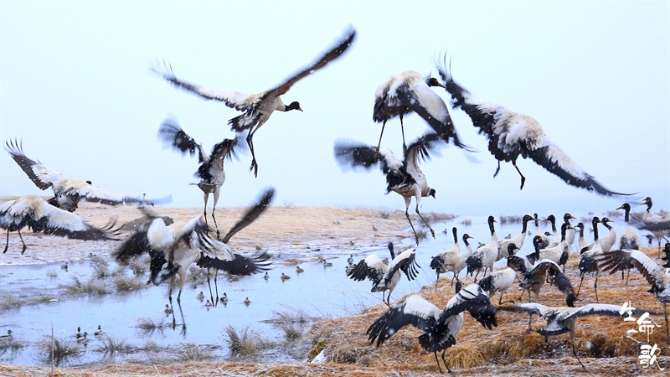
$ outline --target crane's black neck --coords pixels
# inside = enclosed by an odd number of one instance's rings
[[[390,254],[392,258],[392,260],[395,259],[394,247],[392,242],[389,242],[388,247]]]
[[[550,215],[547,219],[549,220],[552,226],[552,232],[556,233],[557,229],[555,223],[555,217],[552,215]]]
[[[597,226],[600,221],[597,217],[594,217],[592,223],[594,235],[594,241],[597,241],[599,237],[598,230]]]
[[[464,234],[463,236],[463,240],[466,247],[469,246],[468,238],[468,234]]]
[[[457,229],[458,228],[454,227],[453,226],[452,231],[454,239],[454,243],[457,244],[458,244]]]

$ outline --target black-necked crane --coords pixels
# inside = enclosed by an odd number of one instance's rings
[[[548,236],[543,233],[542,232],[539,225],[539,217],[537,213],[534,213],[535,232],[536,236],[539,236],[541,241],[540,248],[542,249],[548,247],[550,242]]]
[[[233,139],[225,139],[219,143],[215,144],[210,155],[203,148],[201,143],[198,143],[184,131],[175,119],[168,118],[161,125],[159,129],[158,135],[166,145],[171,145],[175,150],[179,150],[183,154],[187,152],[192,156],[197,152],[200,165],[194,176],[200,180],[197,184],[192,182],[192,185],[197,185],[203,192],[204,205],[203,214],[206,224],[207,220],[206,208],[210,194],[213,196],[213,205],[211,215],[215,225],[218,239],[220,234],[216,220],[215,215],[216,206],[220,195],[220,190],[225,181],[225,177],[224,163],[227,158],[230,161],[235,154],[235,148],[237,145],[237,138]]]
[[[77,210],[79,202],[97,202],[108,205],[152,205],[156,203],[169,201],[169,199],[149,200],[119,195],[93,185],[91,181],[65,176],[49,168],[40,162],[36,162],[25,155],[22,146],[22,142],[14,141],[7,141],[5,149],[19,166],[40,190],[51,188],[54,194],[53,198],[49,199],[48,203],[55,207],[71,212]]]
[[[174,74],[171,67],[163,72],[159,71],[155,68],[150,68],[156,73],[175,86],[195,94],[206,100],[213,100],[222,102],[227,106],[245,113],[229,120],[228,123],[233,131],[240,133],[248,131],[246,139],[252,155],[252,161],[250,169],[254,171],[254,175],[257,176],[258,165],[256,160],[253,141],[253,137],[260,127],[264,125],[275,111],[287,112],[293,110],[303,111],[298,101],[294,101],[287,105],[283,103],[281,96],[288,92],[291,87],[300,80],[312,73],[324,67],[330,62],[341,56],[350,46],[354,40],[356,31],[352,28],[347,31],[339,42],[316,61],[293,75],[277,86],[269,90],[253,94],[245,94],[232,91],[223,91],[204,88],[178,79]]]
[[[407,249],[397,256],[395,255],[393,245],[390,241],[388,248],[392,258],[391,264],[386,264],[375,254],[368,255],[367,257],[357,263],[348,275],[352,280],[361,281],[367,279],[373,282],[373,286],[370,292],[383,292],[383,302],[390,306],[390,296],[393,291],[401,279],[403,272],[410,281],[415,279],[418,273],[416,259],[416,250],[412,248]],[[387,290],[388,292],[388,298],[384,297]]]
[[[575,327],[577,319],[584,316],[593,315],[624,316],[628,313],[635,315],[642,314],[649,311],[641,309],[633,309],[616,305],[604,304],[589,304],[582,307],[551,307],[535,303],[528,303],[511,306],[504,306],[498,307],[498,310],[521,312],[525,312],[542,316],[547,322],[545,327],[536,331],[541,335],[545,336],[545,340],[548,341],[548,337],[568,333],[570,334],[570,342],[572,346],[573,355],[583,367],[585,367],[577,355],[575,348]]]
[[[112,254],[120,263],[148,251],[151,257],[150,269],[151,273],[149,281],[157,285],[169,279],[169,301],[172,306],[172,292],[176,285],[176,277],[179,276],[179,290],[177,300],[183,322],[183,311],[181,310],[180,297],[187,279],[188,269],[195,262],[199,268],[222,270],[232,275],[247,276],[267,270],[269,265],[267,256],[248,257],[235,253],[227,244],[232,236],[252,223],[268,206],[274,195],[274,188],[265,191],[258,202],[247,210],[242,219],[235,224],[221,241],[211,238],[206,234],[211,230],[205,223],[203,215],[186,222],[176,222],[167,227],[161,217],[154,217],[145,210],[145,214],[153,219],[148,225],[138,230],[119,246]],[[216,301],[214,300],[210,285],[210,298],[212,303],[218,302],[218,287]],[[177,325],[173,314],[173,326]],[[183,332],[187,324],[183,323]]]
[[[452,108],[461,108],[471,119],[474,127],[478,128],[480,134],[485,134],[489,142],[488,147],[490,152],[498,161],[498,167],[495,173],[494,178],[500,172],[500,161],[511,162],[521,177],[521,183],[520,190],[524,188],[525,178],[520,171],[516,162],[519,156],[525,158],[529,157],[535,162],[570,185],[592,191],[605,196],[628,195],[609,190],[604,187],[575,163],[565,152],[547,136],[539,123],[530,116],[514,112],[500,105],[488,102],[474,96],[454,81],[451,72],[447,69],[446,64],[438,65],[438,70],[447,91],[452,95]]]
[[[632,250],[639,250],[640,246],[640,240],[639,236],[635,230],[630,223],[630,212],[631,208],[629,203],[625,203],[616,209],[618,210],[624,210],[625,214],[625,228],[619,239],[619,249]]]
[[[521,266],[514,257],[508,258],[508,266],[522,273],[524,277],[519,286],[528,292],[528,301],[531,301],[530,295],[532,291],[534,295],[534,301],[537,302],[543,285],[544,285],[547,279],[547,274],[552,275],[556,273],[560,273],[561,269],[559,265],[553,261],[544,259],[537,262],[529,269],[527,265]],[[518,300],[522,300],[523,292],[522,293]]]
[[[466,259],[472,255],[472,249],[467,240],[467,239],[472,237],[467,234],[463,234],[463,239],[466,245],[466,252],[462,254],[460,252],[460,246],[458,241],[457,228],[453,226],[452,231],[454,239],[454,247],[451,249],[440,253],[431,259],[430,268],[436,271],[437,275],[435,285],[437,289],[440,273],[453,272],[453,276],[451,280],[451,285],[453,285],[454,278],[458,281],[460,272],[466,267]]]
[[[484,278],[486,275],[487,271],[492,270],[498,254],[499,244],[498,238],[495,229],[494,224],[496,221],[493,216],[489,216],[487,221],[491,235],[491,239],[489,243],[476,249],[471,256],[466,259],[467,273],[471,275],[474,271],[478,271],[475,275],[474,281],[477,282],[477,277],[482,268],[484,268]]]
[[[403,139],[403,151],[408,150],[405,141],[403,116],[415,112],[423,118],[437,134],[442,136],[447,143],[451,137],[455,145],[462,148],[468,148],[459,141],[448,108],[440,96],[430,89],[431,86],[445,87],[438,79],[429,76],[424,78],[416,71],[406,71],[383,82],[376,90],[373,117],[374,122],[383,122],[377,149],[379,150],[386,122],[399,115]]]
[[[568,224],[569,226],[566,231],[565,241],[566,241],[568,248],[568,253],[572,254],[573,253],[573,249],[572,244],[574,243],[576,235],[576,231],[575,230],[572,226],[570,222],[571,219],[576,219],[574,216],[569,213],[565,213],[563,217],[564,223]]]
[[[501,270],[495,271],[488,276],[480,280],[478,284],[484,291],[488,292],[489,297],[492,297],[496,292],[500,292],[499,305],[503,304],[502,298],[504,293],[509,289],[517,278],[516,270],[508,267]],[[512,252],[516,251],[517,246],[513,243],[508,245],[509,251]],[[515,302],[512,300],[507,301],[513,303]]]
[[[599,243],[603,252],[609,252],[612,248],[616,241],[616,236],[617,234],[615,230],[609,223],[614,222],[607,217],[603,217],[601,220],[601,224],[606,227],[609,231],[607,235],[599,238]]]
[[[569,249],[566,240],[565,240],[568,227],[572,228],[568,223],[564,223],[561,225],[560,242],[556,246],[550,247],[543,249],[539,250],[539,259],[547,259],[556,262],[559,266],[563,266],[564,269],[569,257]]]
[[[8,249],[9,233],[14,231],[18,232],[22,245],[21,255],[25,252],[27,247],[20,232],[26,226],[34,232],[42,232],[46,234],[82,240],[116,240],[117,229],[112,229],[115,224],[115,219],[111,219],[105,227],[98,228],[91,225],[78,215],[53,206],[37,195],[26,195],[4,203],[0,207],[0,228],[7,230],[6,245],[2,253],[6,253]]]
[[[666,326],[666,336],[670,345],[670,333],[667,312],[667,304],[670,303],[670,271],[659,265],[651,258],[639,250],[625,250],[621,249],[612,251],[599,257],[599,262],[604,273],[608,271],[612,274],[620,270],[622,272],[632,264],[645,278],[652,288],[648,292],[656,295],[656,300],[662,304],[664,311]]]
[[[586,274],[594,274],[595,276],[594,289],[597,303],[599,301],[597,291],[597,283],[600,273],[600,269],[598,259],[602,254],[602,248],[598,240],[598,231],[597,224],[602,221],[597,217],[594,217],[592,221],[594,236],[594,243],[582,249],[578,266],[580,274],[580,283],[577,294],[579,295],[584,278]]]
[[[448,301],[445,309],[441,312],[435,305],[416,294],[410,295],[402,302],[389,310],[372,324],[366,332],[371,343],[376,343],[378,348],[388,339],[404,327],[411,324],[425,333],[417,338],[422,348],[428,352],[433,352],[438,368],[443,373],[436,353],[442,351],[441,358],[447,370],[451,371],[445,360],[445,351],[456,343],[456,338],[464,322],[464,316],[463,311],[467,310],[470,314],[486,328],[490,329],[497,324],[495,316],[496,308],[490,304],[488,295],[477,284],[471,284],[459,290],[461,283],[457,281],[457,294]]]
[[[410,219],[408,211],[413,196],[416,202],[415,212],[429,229],[434,239],[435,232],[419,212],[421,198],[429,196],[435,197],[436,190],[428,185],[426,177],[419,167],[419,157],[425,159],[430,157],[429,151],[435,151],[438,147],[446,144],[439,134],[430,132],[413,142],[408,148],[403,161],[398,160],[391,150],[384,148],[378,151],[378,156],[376,147],[357,142],[341,140],[336,141],[334,147],[335,158],[342,168],[353,168],[361,166],[367,169],[379,163],[382,172],[386,174],[387,188],[387,193],[394,191],[404,198],[406,209],[405,214],[414,233],[417,246],[419,245],[419,238]]]
[[[647,207],[646,211],[642,213],[641,218],[637,219],[641,221],[641,225],[636,225],[640,229],[650,231],[656,239],[658,243],[658,258],[660,258],[661,252],[661,241],[670,235],[670,213],[663,216],[652,212],[653,201],[650,197],[646,197],[641,204],[646,205]]]
[[[579,249],[580,251],[585,248],[589,247],[590,244],[589,244],[585,241],[584,234],[585,227],[583,223],[579,222],[575,227],[575,228],[579,229],[579,239],[578,237]]]
[[[546,221],[550,222],[552,230],[551,234],[552,238],[549,243],[548,247],[552,247],[557,245],[561,242],[560,239],[560,234],[556,226],[556,219],[554,215],[550,213],[550,215],[546,217]]]
[[[508,252],[509,248],[507,247],[511,244],[516,245],[516,250],[521,250],[523,246],[526,236],[527,227],[527,223],[533,219],[533,217],[529,215],[524,215],[522,219],[522,230],[520,234],[515,237],[507,239],[500,241],[499,246],[499,252],[496,260],[500,260],[511,256]]]

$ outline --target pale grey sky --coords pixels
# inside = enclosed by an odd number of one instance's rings
[[[254,137],[259,166],[258,179],[248,172],[250,153],[226,165],[227,178],[218,207],[247,205],[265,185],[278,188],[274,205],[310,205],[404,209],[403,199],[393,193],[386,195],[382,172],[342,172],[333,159],[333,140],[344,137],[376,144],[382,126],[371,121],[376,86],[389,77],[407,70],[436,74],[433,58],[448,50],[455,80],[476,95],[538,119],[547,134],[577,163],[610,190],[653,196],[656,209],[670,209],[669,42],[669,2],[341,2],[124,2],[2,1],[0,16],[0,140],[22,139],[26,155],[65,175],[92,180],[95,185],[126,195],[173,196],[172,206],[201,207],[202,192],[192,185],[198,161],[164,148],[156,137],[159,124],[172,113],[185,130],[208,149],[232,133],[225,122],[240,113],[219,103],[210,102],[173,87],[147,70],[154,61],[167,60],[180,79],[212,88],[252,93],[269,89],[314,60],[352,25],[358,33],[355,43],[342,58],[291,87],[283,102],[300,101],[304,112],[276,113]],[[497,162],[488,152],[486,139],[478,134],[461,109],[450,112],[463,142],[479,150],[479,163],[471,163],[459,149],[450,146],[421,167],[438,196],[422,201],[422,210],[467,214],[509,214],[549,210],[581,212],[617,208],[622,202],[573,188],[528,160],[519,160],[518,166],[527,178],[525,189],[519,192],[519,178],[512,164],[503,164],[498,178],[492,178]],[[51,194],[38,190],[4,150],[0,154],[0,195]],[[402,154],[398,119],[388,122],[382,144]],[[428,126],[417,114],[405,118],[408,143],[426,131]],[[436,90],[447,101],[447,92]]]

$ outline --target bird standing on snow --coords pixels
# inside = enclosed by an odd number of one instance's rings
[[[408,213],[408,209],[411,203],[411,198],[415,196],[416,204],[416,213],[430,230],[434,239],[436,233],[418,211],[422,197],[431,196],[435,198],[436,190],[428,186],[426,178],[418,166],[419,155],[424,159],[429,158],[429,151],[434,150],[440,145],[445,144],[440,135],[431,132],[421,137],[411,144],[407,150],[403,161],[398,160],[390,150],[386,148],[379,150],[379,160],[376,156],[378,150],[373,146],[356,142],[340,140],[336,141],[334,148],[335,157],[339,165],[343,168],[353,168],[359,166],[367,168],[379,163],[382,171],[386,175],[387,187],[387,193],[393,191],[404,197],[406,208],[405,214],[415,235],[416,245],[419,246],[419,238],[414,228]]]
[[[159,130],[159,135],[165,144],[179,150],[183,153],[188,152],[193,156],[197,147],[199,161],[201,164],[194,176],[200,178],[200,182],[196,184],[203,192],[204,196],[204,205],[203,214],[206,224],[207,220],[206,210],[209,194],[213,194],[213,206],[211,215],[215,225],[218,239],[220,235],[215,216],[215,210],[219,197],[221,187],[225,181],[224,163],[226,158],[230,161],[235,154],[235,148],[237,144],[237,139],[225,139],[213,147],[211,155],[208,155],[201,145],[188,135],[183,130],[174,119],[166,119],[162,124]]]
[[[39,162],[36,162],[27,157],[22,150],[22,145],[15,141],[11,142],[7,141],[5,149],[39,189],[44,190],[51,187],[55,196],[47,201],[48,203],[55,207],[71,212],[76,210],[80,201],[97,202],[108,205],[117,205],[121,204],[134,205],[153,205],[155,201],[150,201],[143,198],[136,198],[120,195],[104,190],[92,185],[91,181],[86,181],[76,178],[67,177],[51,169]]]
[[[512,111],[502,106],[484,101],[473,96],[467,90],[455,83],[450,71],[446,68],[446,64],[442,64],[438,70],[447,90],[452,96],[454,109],[459,107],[469,115],[475,127],[479,128],[479,133],[486,135],[489,141],[489,151],[498,161],[498,167],[495,173],[494,178],[500,172],[500,161],[511,162],[521,177],[521,183],[520,190],[524,188],[525,178],[515,163],[519,156],[525,158],[529,157],[538,164],[570,185],[596,192],[604,196],[629,195],[611,191],[602,186],[595,178],[584,171],[557,145],[547,137],[539,123],[532,117]]]
[[[228,123],[233,131],[240,133],[249,130],[246,140],[252,155],[252,161],[250,170],[254,170],[254,175],[257,176],[258,165],[256,161],[253,142],[253,137],[255,133],[270,117],[275,111],[279,111],[302,110],[299,103],[295,101],[288,105],[284,104],[280,96],[288,92],[292,85],[312,73],[322,68],[332,61],[336,59],[349,48],[355,37],[356,33],[355,29],[350,29],[345,34],[341,42],[326,52],[320,59],[292,76],[274,88],[260,93],[252,94],[244,94],[232,91],[219,91],[202,88],[196,85],[177,79],[170,66],[169,72],[160,72],[152,67],[154,72],[160,75],[167,81],[178,87],[191,92],[207,100],[221,101],[227,106],[245,113],[229,120]]]
[[[403,116],[415,112],[421,116],[433,129],[437,134],[442,136],[447,143],[452,136],[455,145],[462,148],[467,148],[459,140],[457,135],[447,107],[443,100],[429,87],[434,86],[445,87],[436,78],[430,77],[423,78],[419,73],[412,71],[407,71],[387,80],[378,87],[375,96],[373,118],[374,122],[383,122],[382,130],[377,148],[379,150],[386,122],[396,116],[400,118],[403,140],[403,152],[407,150],[404,132]]]
[[[0,228],[7,230],[6,245],[2,253],[7,253],[8,247],[9,232],[17,231],[22,243],[22,255],[27,248],[20,233],[21,228],[27,227],[35,232],[44,232],[45,234],[83,240],[115,240],[116,230],[112,229],[115,223],[114,219],[110,220],[106,226],[102,228],[93,227],[76,214],[68,212],[53,206],[45,201],[39,195],[27,195],[14,200],[6,202],[0,206]]]

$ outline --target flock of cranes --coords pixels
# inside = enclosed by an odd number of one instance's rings
[[[535,331],[545,337],[569,333],[573,356],[585,367],[578,355],[575,346],[575,327],[578,318],[591,315],[618,316],[647,314],[660,315],[659,311],[628,308],[610,303],[599,303],[597,291],[597,278],[602,273],[637,269],[652,287],[649,291],[662,306],[665,317],[666,336],[670,337],[666,306],[670,299],[670,273],[666,268],[670,267],[670,242],[665,245],[665,263],[662,267],[640,250],[626,248],[631,246],[629,240],[637,234],[634,229],[628,227],[619,240],[607,217],[592,219],[594,243],[580,245],[578,258],[570,253],[572,245],[566,241],[566,233],[574,216],[566,212],[559,236],[545,241],[540,235],[530,236],[526,223],[539,217],[526,215],[521,220],[523,232],[517,237],[498,242],[493,215],[488,217],[491,241],[473,250],[468,243],[469,235],[463,235],[467,250],[461,253],[457,227],[451,228],[455,247],[431,258],[430,266],[438,276],[434,286],[437,290],[440,273],[452,272],[451,286],[456,279],[456,294],[442,311],[418,294],[411,294],[396,304],[391,305],[390,294],[405,274],[409,281],[417,278],[416,248],[410,248],[396,257],[389,243],[392,261],[388,263],[373,253],[355,264],[351,261],[347,273],[352,280],[361,281],[367,279],[373,283],[372,292],[389,290],[389,295],[382,298],[389,310],[371,324],[366,333],[370,341],[379,346],[405,326],[411,325],[425,332],[418,339],[423,350],[434,354],[438,369],[442,369],[437,353],[441,352],[442,364],[451,371],[445,359],[445,351],[456,343],[456,338],[465,320],[463,312],[467,311],[486,328],[491,329],[499,323],[496,315],[497,311],[522,312],[528,313],[528,331],[532,331],[532,315],[539,315],[547,321],[546,326]],[[539,303],[540,294],[546,283],[555,287],[565,298],[566,306],[550,307]],[[574,303],[584,300],[579,298],[582,283],[586,274],[595,274],[594,288],[596,301],[576,308]],[[513,300],[502,301],[504,293],[516,285],[528,293],[528,303],[517,303]],[[578,259],[579,289],[574,289],[566,268],[568,259]],[[519,255],[525,237],[532,237],[534,252],[525,256]],[[459,273],[467,267],[467,275],[473,275],[473,283],[464,287]],[[598,237],[598,224],[606,227],[610,231],[606,237]],[[493,269],[494,262],[507,259],[507,267]],[[497,293],[501,294],[497,305],[492,305],[489,298]],[[618,208],[629,213],[631,205],[627,203]],[[550,215],[547,219],[555,230],[555,217]],[[483,268],[485,276],[477,282],[477,277]],[[583,232],[584,225],[580,223],[577,227]],[[612,250],[618,241],[620,249]],[[524,292],[516,301],[523,301]]]
[[[456,343],[456,337],[464,322],[463,312],[467,311],[487,329],[497,326],[496,314],[498,310],[526,312],[544,317],[548,324],[538,332],[548,336],[569,332],[574,356],[574,330],[577,317],[596,314],[621,315],[621,306],[597,303],[575,308],[584,278],[591,273],[595,275],[594,289],[598,303],[597,283],[600,273],[637,269],[652,286],[650,291],[665,307],[670,298],[670,276],[663,267],[639,251],[640,240],[631,223],[650,231],[658,241],[660,258],[661,241],[669,234],[670,218],[651,213],[652,200],[645,198],[647,209],[640,218],[632,219],[628,202],[618,208],[625,211],[626,230],[619,240],[619,250],[611,250],[617,240],[608,218],[592,218],[594,243],[584,243],[584,224],[570,225],[575,217],[566,212],[558,229],[553,215],[546,219],[552,224],[553,240],[541,233],[537,216],[523,215],[520,235],[504,240],[497,239],[494,216],[488,218],[490,241],[473,250],[467,233],[462,236],[466,251],[461,253],[457,228],[452,229],[454,248],[434,256],[428,265],[439,275],[451,272],[456,283],[456,294],[442,311],[419,295],[410,295],[395,306],[391,306],[391,294],[404,275],[410,280],[416,279],[420,267],[416,259],[416,248],[409,248],[396,256],[391,242],[389,263],[373,253],[346,269],[351,280],[372,280],[372,292],[383,292],[383,301],[390,309],[366,331],[370,341],[380,346],[401,328],[410,324],[426,332],[418,338],[422,348],[433,354],[441,372],[438,351],[448,371],[443,352]],[[341,139],[334,142],[334,158],[343,169],[378,167],[385,174],[388,194],[392,191],[403,197],[406,207],[405,214],[419,247],[420,239],[409,215],[410,199],[415,198],[415,212],[435,239],[435,232],[420,212],[421,199],[430,196],[436,199],[436,189],[430,186],[419,165],[433,153],[451,143],[468,152],[473,151],[459,137],[447,105],[432,88],[444,88],[452,98],[452,108],[463,110],[481,134],[487,138],[489,151],[499,163],[493,177],[500,172],[500,162],[511,162],[521,177],[521,190],[527,181],[517,165],[518,157],[529,158],[570,185],[612,197],[628,195],[606,189],[550,140],[536,119],[475,97],[454,81],[445,60],[436,65],[441,80],[412,71],[404,72],[380,84],[374,96],[373,120],[383,124],[377,145]],[[189,267],[194,264],[201,268],[244,276],[266,271],[270,266],[267,256],[244,256],[233,251],[228,244],[230,239],[260,216],[274,197],[274,189],[267,189],[222,239],[215,215],[221,188],[225,181],[224,161],[234,156],[243,136],[252,156],[250,170],[258,174],[253,138],[274,112],[303,111],[299,102],[284,103],[281,97],[297,82],[342,56],[355,41],[356,31],[351,27],[337,43],[314,62],[271,89],[255,94],[210,90],[177,78],[169,64],[151,70],[173,85],[208,100],[219,101],[243,114],[227,121],[236,136],[216,143],[210,153],[184,131],[172,117],[159,127],[159,136],[163,143],[183,153],[197,154],[200,165],[195,174],[204,199],[203,215],[169,225],[146,207],[141,208],[147,222],[123,241],[113,254],[120,263],[147,252],[151,258],[149,282],[157,285],[169,280],[170,313],[176,326],[171,294],[179,282],[178,303],[185,332],[186,327],[180,300]],[[7,231],[6,252],[9,245],[9,233],[23,229],[84,240],[119,240],[120,234],[113,219],[104,228],[94,228],[74,213],[80,201],[147,206],[167,201],[117,195],[94,186],[88,181],[66,177],[27,157],[19,141],[7,141],[5,149],[34,183],[42,190],[52,187],[55,196],[47,202],[37,195],[28,195],[0,205],[0,226]],[[381,145],[386,122],[398,116],[404,140],[402,160]],[[406,146],[403,117],[413,112],[424,118],[430,130]],[[579,230],[580,253],[579,264],[580,285],[576,292],[564,271],[576,236],[575,228]],[[551,308],[537,303],[541,289],[548,281],[566,296],[566,307]],[[534,303],[504,305],[503,295],[518,280]],[[534,252],[526,256],[519,256],[531,220],[535,220]],[[207,205],[210,194],[214,197],[211,216],[216,234],[214,238],[207,217]],[[463,287],[459,273],[465,268],[475,283]],[[216,273],[214,294],[208,280],[211,304],[219,301]],[[507,268],[494,270],[495,262],[507,258]],[[598,223],[610,230],[606,237],[599,237]],[[498,306],[490,305],[489,296],[500,293]]]

